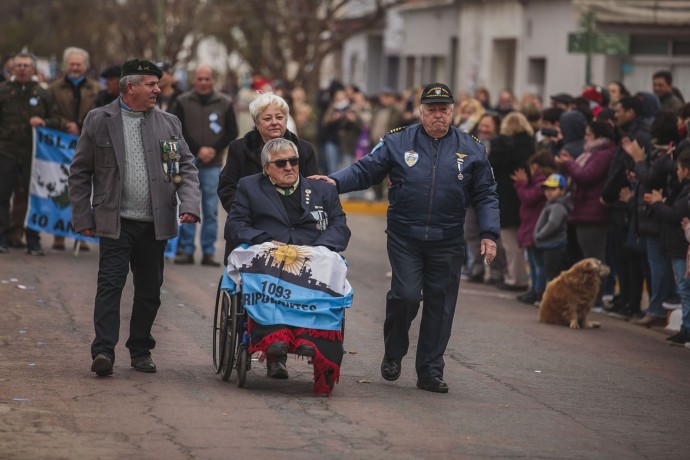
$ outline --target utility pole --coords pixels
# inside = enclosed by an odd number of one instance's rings
[[[157,30],[156,53],[156,61],[163,61],[163,53],[165,37],[165,0],[157,0],[156,6],[157,12]]]
[[[582,20],[582,24],[585,34],[585,55],[586,59],[585,66],[585,81],[587,86],[591,85],[591,64],[595,41],[595,14],[589,9],[587,12],[583,13]]]

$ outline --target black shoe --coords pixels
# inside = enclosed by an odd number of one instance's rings
[[[481,274],[477,274],[470,276],[467,280],[468,282],[477,283],[483,283],[484,279],[484,273],[479,273]]]
[[[381,366],[381,374],[384,379],[389,381],[393,381],[397,380],[400,376],[401,372],[401,359],[394,359],[388,358],[384,355]]]
[[[310,345],[305,344],[301,344],[296,348],[295,353],[300,356],[303,356],[312,358],[315,356],[316,352],[314,347]]]
[[[530,291],[529,291],[516,297],[517,300],[523,303],[530,304],[534,304],[534,302],[538,300],[537,297],[534,292]]]
[[[433,392],[442,393],[446,393],[450,390],[448,386],[441,377],[433,377],[426,379],[417,379],[417,387],[424,390]]]
[[[617,304],[608,312],[608,316],[618,319],[625,320],[629,320],[633,314],[627,306],[623,304]]]
[[[133,357],[131,360],[131,367],[138,371],[148,373],[156,373],[156,367],[152,360],[151,355],[142,355],[144,356]]]
[[[26,252],[28,255],[37,256],[43,256],[46,254],[40,245],[41,244],[35,243],[29,243],[26,248]]]
[[[510,291],[524,291],[529,287],[527,286],[523,286],[513,285],[502,282],[495,285],[498,289]]]
[[[273,342],[267,347],[266,354],[270,356],[286,356],[288,352],[288,345],[284,342]]]
[[[286,366],[286,356],[275,357],[274,356],[272,360],[270,356],[267,360],[267,376],[272,378],[279,379],[288,379],[289,375]]]
[[[113,361],[111,357],[103,353],[99,353],[94,357],[91,368],[91,371],[96,373],[97,376],[108,376],[113,374]]]
[[[681,329],[679,332],[671,336],[666,339],[670,345],[681,346],[681,347],[685,345],[685,343],[690,342],[690,335],[687,330]]]
[[[209,254],[204,254],[202,258],[201,265],[207,266],[218,267],[221,265],[219,262],[215,261],[213,255]]]
[[[20,239],[11,239],[9,242],[9,247],[22,249],[26,247],[26,244]]]

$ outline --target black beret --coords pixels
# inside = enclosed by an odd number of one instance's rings
[[[126,62],[122,65],[121,73],[120,78],[130,75],[152,75],[156,76],[160,79],[162,76],[162,70],[152,62],[145,60],[134,59]]]
[[[440,83],[433,83],[426,86],[423,91],[421,97],[421,104],[440,103],[454,103],[454,99],[452,93],[447,85]]]
[[[114,77],[120,78],[121,72],[121,66],[119,65],[115,65],[110,67],[109,67],[102,71],[100,75],[103,78],[116,78]]]

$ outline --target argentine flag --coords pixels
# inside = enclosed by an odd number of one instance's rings
[[[25,224],[28,228],[41,232],[88,241],[97,241],[97,239],[87,238],[75,233],[72,221],[71,208],[68,193],[68,183],[69,169],[79,137],[63,132],[38,126],[34,131],[33,155],[29,203]]]

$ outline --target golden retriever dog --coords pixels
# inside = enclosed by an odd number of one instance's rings
[[[600,327],[600,323],[587,321],[586,317],[589,313],[597,296],[599,290],[602,277],[607,276],[610,271],[609,267],[596,258],[586,258],[576,263],[568,270],[563,272],[548,283],[539,307],[539,321],[544,323],[568,326],[573,329]]]

